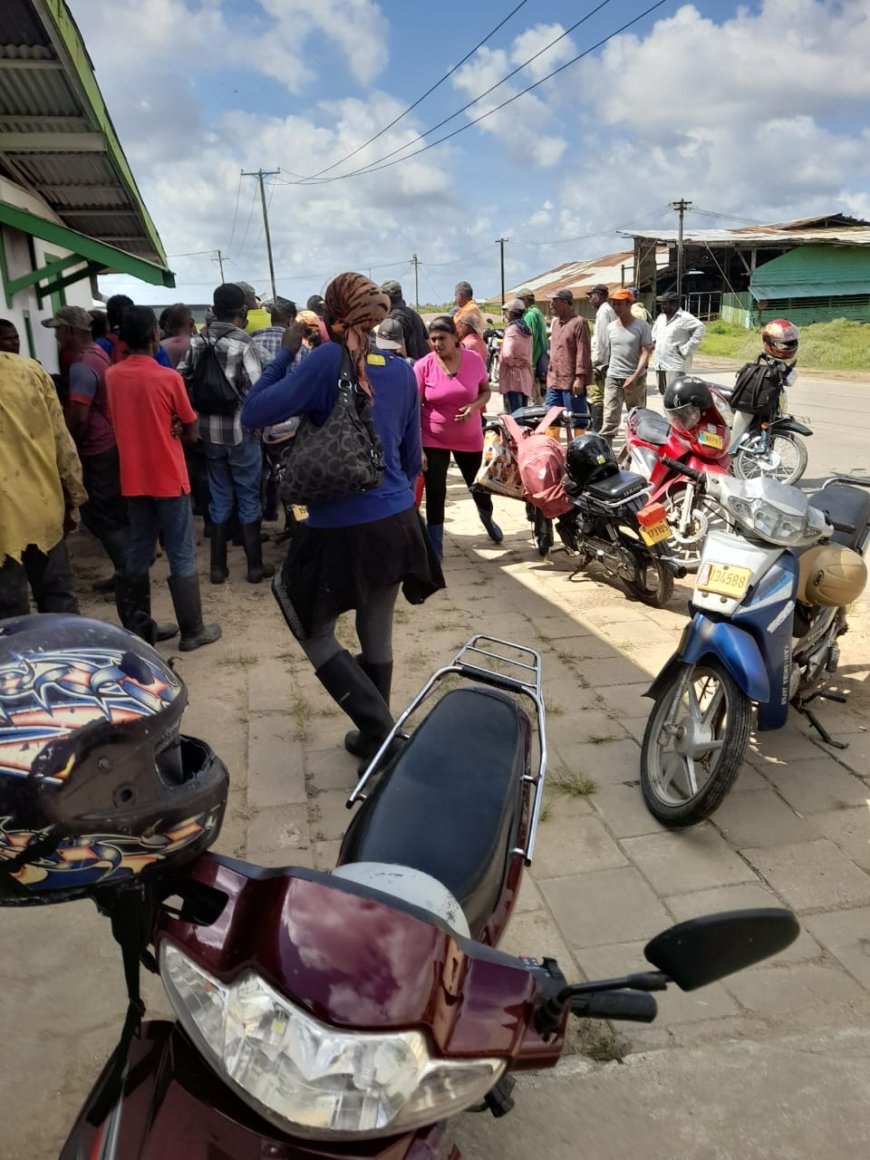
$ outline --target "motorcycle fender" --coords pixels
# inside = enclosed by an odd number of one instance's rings
[[[783,432],[798,434],[805,437],[813,435],[813,431],[807,426],[791,416],[787,416],[780,419],[774,420],[771,425],[771,429],[772,433]]]
[[[763,704],[770,700],[769,678],[757,643],[748,632],[724,621],[714,622],[699,613],[686,627],[678,650],[669,660],[644,695],[654,699],[680,665],[693,665],[710,655],[719,661],[750,700]]]

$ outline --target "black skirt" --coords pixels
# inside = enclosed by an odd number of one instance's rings
[[[334,528],[313,528],[303,523],[292,539],[283,568],[273,582],[273,591],[290,628],[297,638],[304,639],[345,612],[364,606],[371,591],[401,583],[405,598],[411,603],[421,603],[431,594],[445,587],[445,580],[416,507],[412,506],[402,512],[370,523]]]

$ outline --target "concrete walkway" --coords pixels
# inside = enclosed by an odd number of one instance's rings
[[[495,501],[507,537],[499,548],[488,542],[463,489],[454,481],[449,498],[445,565],[450,587],[421,608],[399,605],[394,706],[398,708],[473,631],[486,631],[542,650],[552,761],[547,808],[534,865],[504,944],[507,951],[556,956],[569,977],[618,975],[641,965],[644,941],[676,920],[719,909],[781,903],[796,909],[804,932],[780,959],[689,995],[668,993],[654,1026],[582,1029],[574,1046],[593,1053],[595,1063],[574,1055],[557,1073],[524,1080],[511,1118],[465,1117],[457,1129],[468,1156],[508,1160],[540,1149],[560,1160],[582,1154],[606,1160],[633,1152],[642,1157],[843,1157],[863,1155],[870,1132],[870,1067],[865,1029],[870,1015],[870,740],[870,619],[866,594],[852,615],[836,685],[850,694],[847,706],[823,705],[823,721],[850,748],[831,752],[795,718],[783,732],[754,739],[735,789],[711,822],[687,831],[667,832],[646,812],[638,787],[639,745],[650,706],[642,692],[676,644],[690,589],[679,583],[669,609],[655,611],[633,602],[593,570],[574,578],[564,553],[538,561],[519,504]],[[219,851],[266,863],[331,867],[348,820],[345,801],[357,764],[340,746],[347,722],[323,693],[279,617],[267,585],[245,584],[241,551],[235,550],[227,585],[203,588],[207,617],[223,623],[223,641],[177,660],[191,693],[185,729],[208,739],[229,765],[234,783]],[[50,1160],[115,1040],[125,1006],[120,961],[106,925],[87,903],[4,913],[0,963],[0,1020],[6,1045],[0,1064],[1,1157]],[[90,543],[77,545],[77,568],[83,587],[107,569]],[[170,610],[162,560],[155,568],[154,606],[162,619]],[[158,983],[148,984],[152,1014],[167,1010]],[[92,602],[87,612],[110,620],[112,605]]]

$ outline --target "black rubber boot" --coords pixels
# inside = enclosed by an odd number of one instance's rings
[[[150,615],[150,579],[147,573],[128,575],[116,574],[115,593],[116,606],[120,622],[125,629],[134,633],[149,644],[154,645],[157,639],[157,624]]]
[[[347,651],[343,650],[318,669],[314,674],[332,698],[353,722],[367,746],[368,755],[374,755],[393,726],[393,720],[386,702],[374,682]]]
[[[355,658],[356,662],[362,670],[369,678],[389,708],[393,669],[393,663],[379,664],[374,664],[367,662],[360,656]],[[345,749],[352,754],[359,757],[372,757],[380,745],[380,741],[373,743],[373,738],[364,734],[359,730],[354,730],[347,733],[344,740]]]
[[[269,565],[264,565],[262,556],[261,521],[254,522],[241,525],[243,545],[247,561],[247,579],[249,583],[258,584],[265,578],[269,578],[275,575],[275,568]]]
[[[187,577],[169,577],[168,583],[173,604],[181,631],[179,646],[181,651],[191,651],[200,647],[217,641],[221,636],[221,628],[217,625],[204,625],[202,620],[201,599],[198,576],[195,574]]]
[[[210,551],[210,582],[215,585],[224,583],[228,576],[227,561],[227,551],[228,527],[227,523],[211,524]]]

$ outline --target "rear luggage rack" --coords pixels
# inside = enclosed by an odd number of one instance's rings
[[[347,808],[351,808],[356,801],[365,800],[365,787],[377,772],[394,739],[400,734],[402,727],[440,682],[451,676],[457,675],[480,684],[528,698],[534,703],[538,754],[537,772],[524,774],[524,780],[532,784],[534,788],[531,822],[525,847],[515,848],[512,853],[522,855],[527,865],[531,864],[543,798],[543,791],[548,761],[545,724],[545,708],[542,695],[542,667],[540,654],[531,648],[484,634],[478,634],[469,639],[458,651],[449,663],[433,674],[398,718],[377,752],[372,758],[347,800]],[[506,655],[507,649],[520,656]],[[496,664],[507,671],[500,671]]]

